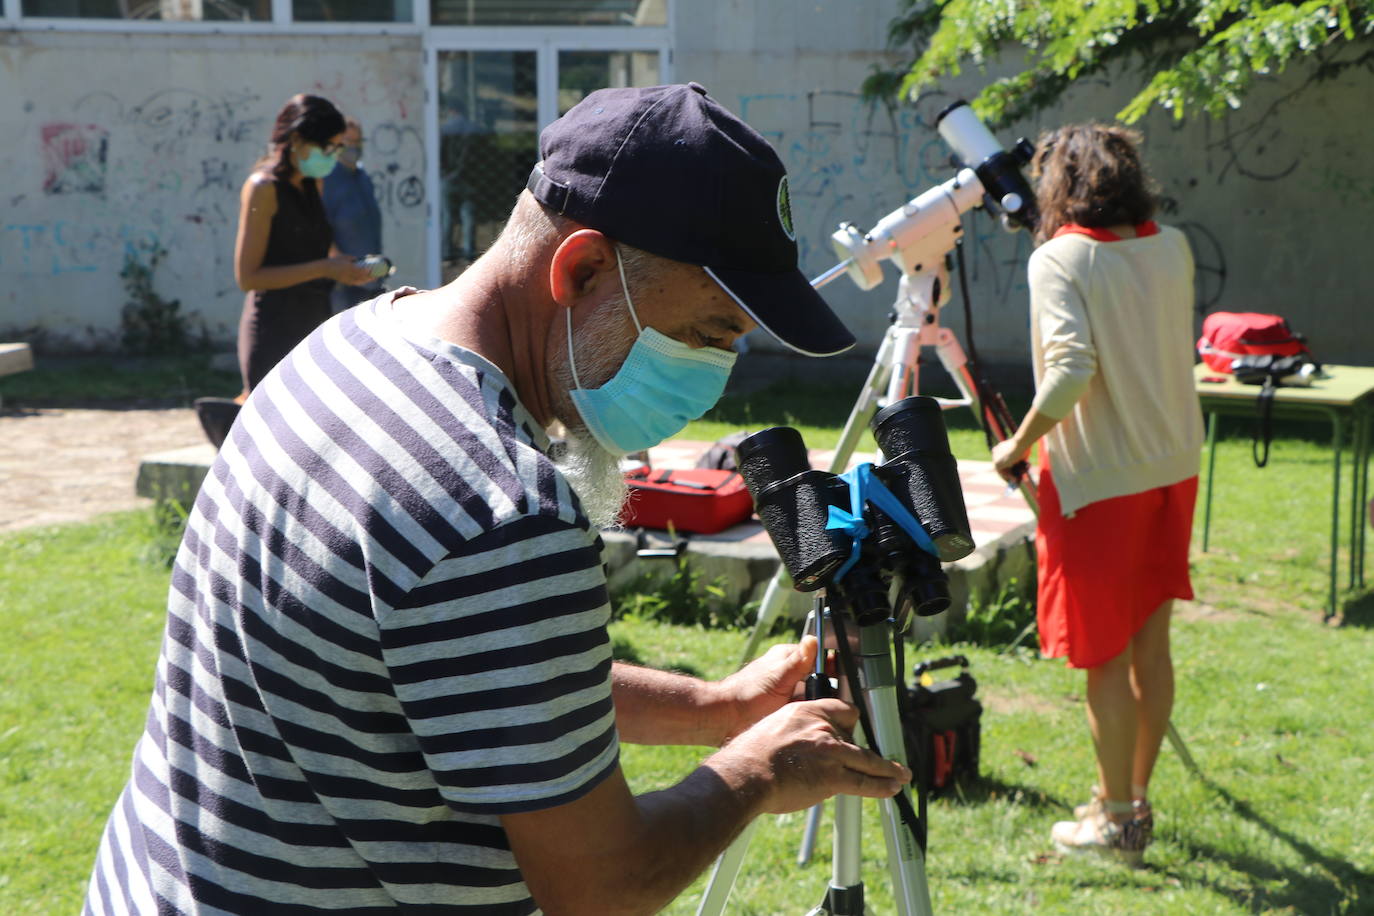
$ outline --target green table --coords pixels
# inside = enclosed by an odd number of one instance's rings
[[[1278,387],[1271,407],[1274,418],[1328,419],[1332,428],[1332,488],[1329,588],[1326,619],[1336,615],[1340,513],[1341,463],[1348,430],[1355,477],[1351,489],[1349,586],[1353,588],[1364,585],[1365,533],[1364,506],[1368,498],[1368,468],[1371,452],[1371,430],[1374,426],[1374,367],[1326,365],[1327,378],[1315,380],[1311,387]],[[1206,382],[1202,379],[1222,376],[1204,364],[1195,365],[1195,386],[1207,419],[1207,478],[1204,491],[1202,551],[1208,550],[1217,420],[1219,414],[1243,415],[1255,421],[1259,386],[1240,384],[1227,374],[1222,382]]]

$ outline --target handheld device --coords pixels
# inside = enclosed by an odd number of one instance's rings
[[[354,263],[358,266],[369,271],[374,280],[385,278],[395,272],[395,267],[389,258],[383,255],[372,254],[357,258]]]

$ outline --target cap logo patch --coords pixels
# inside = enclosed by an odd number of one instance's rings
[[[788,179],[785,174],[780,180],[777,193],[777,212],[780,223],[785,234],[790,240],[795,242],[796,238],[793,220],[788,187]]]

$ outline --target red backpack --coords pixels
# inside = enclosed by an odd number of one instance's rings
[[[1196,344],[1199,354],[1208,367],[1217,372],[1231,373],[1233,360],[1249,355],[1291,356],[1309,352],[1304,338],[1291,330],[1284,318],[1273,314],[1217,312],[1204,317],[1202,335]]]

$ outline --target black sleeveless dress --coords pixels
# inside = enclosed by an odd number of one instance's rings
[[[245,389],[251,391],[291,349],[331,316],[330,292],[334,284],[330,279],[319,279],[281,289],[251,291],[246,295],[239,328],[238,356]],[[263,266],[280,266],[328,258],[332,235],[314,179],[305,179],[300,190],[288,181],[278,179],[274,181],[277,197],[277,209],[271,223]]]

